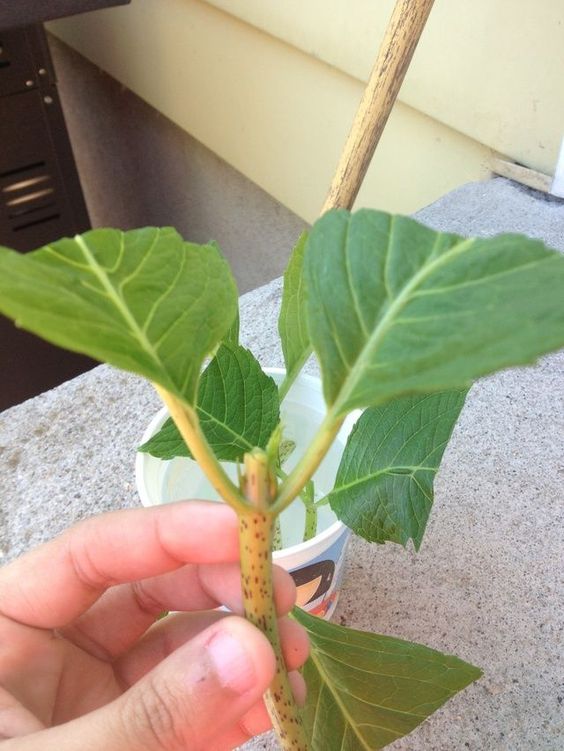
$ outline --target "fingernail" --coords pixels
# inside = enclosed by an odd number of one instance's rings
[[[256,683],[256,675],[254,663],[246,649],[237,639],[228,632],[219,631],[208,644],[207,648],[219,680],[222,686],[242,695],[253,688]]]

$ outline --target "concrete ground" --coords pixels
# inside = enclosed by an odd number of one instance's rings
[[[564,351],[545,358],[534,367],[506,370],[474,384],[445,455],[435,485],[435,503],[420,553],[394,545],[376,546],[353,537],[342,595],[334,619],[349,626],[416,641],[462,658],[484,669],[484,678],[456,697],[409,736],[386,747],[398,751],[560,751],[564,747]],[[437,230],[487,236],[505,232],[522,232],[564,252],[564,203],[502,179],[465,185],[418,213],[417,218]],[[242,331],[252,331],[259,316],[274,322],[281,287],[277,281],[247,296]],[[274,326],[263,334],[265,343],[259,350],[262,359],[271,363]],[[246,751],[274,751],[277,746],[273,739],[257,740],[245,746]],[[255,352],[258,336],[249,335],[246,342]]]
[[[534,367],[509,370],[477,382],[471,391],[437,477],[435,505],[421,551],[417,554],[393,545],[375,546],[354,538],[336,619],[350,626],[407,638],[456,655],[484,668],[484,677],[440,710],[409,736],[388,747],[397,751],[558,751],[564,747],[564,678],[562,662],[564,595],[564,552],[562,488],[564,474],[564,354],[545,357]],[[133,479],[134,450],[148,421],[159,405],[148,384],[104,366],[0,415],[0,462],[3,479],[0,544],[6,560],[61,531],[75,520],[103,510],[138,505]],[[564,251],[564,203],[548,199],[501,179],[464,186],[421,212],[418,217],[435,228],[467,234],[491,234],[501,231],[524,231]],[[276,320],[281,284],[276,281],[242,297],[242,339],[266,366],[282,364],[276,335]],[[267,735],[246,745],[247,751],[277,748]]]

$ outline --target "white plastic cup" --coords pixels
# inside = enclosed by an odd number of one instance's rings
[[[297,499],[281,515],[282,534],[285,547],[273,554],[274,562],[291,573],[298,587],[298,605],[308,612],[329,619],[337,605],[350,530],[336,518],[328,505],[320,506],[318,512],[318,535],[306,542],[301,542],[304,526],[305,510],[301,500]],[[163,461],[145,453],[137,453],[135,471],[137,488],[143,505],[149,506],[191,498],[219,500],[217,494],[197,464],[190,459],[180,457],[170,461]],[[284,464],[285,471],[289,472],[315,433],[326,412],[320,379],[300,373],[282,403],[282,419],[284,427],[284,437],[294,441],[297,447]],[[316,499],[321,498],[331,490],[347,437],[359,413],[355,412],[347,418],[336,439],[314,476]],[[169,415],[164,407],[151,420],[142,438],[142,443],[148,441],[160,428]],[[282,380],[286,371],[274,368],[265,370],[279,384]],[[238,480],[235,463],[224,463],[224,468],[233,480]]]

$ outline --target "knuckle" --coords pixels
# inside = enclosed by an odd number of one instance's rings
[[[92,555],[92,546],[86,544],[84,536],[80,532],[87,527],[87,522],[83,521],[67,532],[65,536],[66,540],[67,555],[72,569],[77,579],[85,588],[97,591],[103,586],[111,584],[106,575],[96,564]]]
[[[143,580],[131,582],[130,587],[131,592],[136,604],[140,611],[151,616],[154,616],[163,611],[163,605],[152,593],[148,591],[146,584]]]

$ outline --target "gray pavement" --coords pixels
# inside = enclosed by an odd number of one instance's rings
[[[435,505],[420,553],[393,545],[375,546],[356,538],[352,541],[341,600],[335,618],[348,625],[413,640],[459,656],[485,669],[484,678],[450,702],[410,736],[388,747],[396,751],[558,751],[564,748],[563,583],[564,549],[562,487],[564,479],[564,353],[543,358],[535,367],[509,370],[474,384],[437,478]],[[134,452],[147,421],[160,405],[148,385],[139,379],[103,366],[0,415],[0,463],[3,480],[0,511],[0,546],[4,561],[51,537],[78,519],[104,510],[138,505],[133,476]],[[463,186],[419,213],[419,218],[434,228],[466,234],[490,235],[502,231],[524,232],[564,251],[564,203],[546,198],[501,179]],[[275,330],[281,285],[279,279],[242,297],[242,338],[265,365],[282,365]],[[247,751],[275,749],[274,741],[268,735],[246,745]]]

